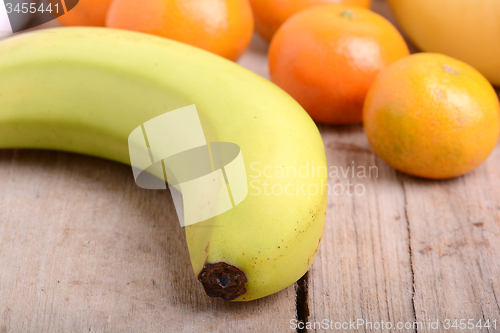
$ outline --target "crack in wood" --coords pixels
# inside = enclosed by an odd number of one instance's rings
[[[407,195],[405,185],[403,180],[401,177],[397,177],[400,179],[404,198],[404,208],[405,218],[407,223],[408,237],[408,249],[409,253],[410,265],[412,281],[412,287],[411,304],[414,318],[414,322],[417,322],[417,319],[415,305],[415,292],[416,294],[415,285],[415,274],[413,264],[413,257],[411,245],[411,233],[410,222],[408,213],[407,208],[408,204],[407,199]],[[418,333],[419,331],[417,326],[414,331]]]
[[[389,321],[393,320],[391,313],[394,311],[390,311],[389,299],[388,294],[387,282],[386,280],[384,285],[385,291],[385,298],[387,317]],[[379,243],[381,254],[382,262],[386,263],[386,260],[384,250],[382,246],[382,242]],[[379,226],[378,231],[378,236],[381,241],[383,239],[382,232],[381,228]],[[381,210],[377,209],[377,221],[381,221],[380,211]],[[385,265],[382,265],[382,268],[384,277],[385,277],[387,272],[386,271]],[[375,198],[377,205],[377,207],[380,207],[379,200],[378,196]],[[377,161],[375,157],[372,164],[376,165]]]
[[[362,274],[362,270],[360,266],[359,254],[360,252],[359,246],[360,244],[357,228],[356,221],[356,207],[355,202],[353,197],[352,200],[352,208],[353,220],[354,230],[356,241],[356,261],[358,272],[358,284],[362,295],[362,289],[363,291],[361,280]],[[361,318],[363,319],[365,318],[363,308],[362,306],[360,309],[361,314]],[[365,333],[366,331],[366,327],[364,331]]]
[[[491,283],[491,287],[492,287],[493,294],[497,307],[500,313],[500,306],[496,295],[496,291],[494,287],[493,283]]]
[[[296,318],[298,322],[307,323],[309,318],[308,297],[308,282],[307,284],[308,276],[308,271],[301,279],[299,279],[295,285],[296,301]],[[297,328],[296,333],[306,333],[305,325],[303,329]]]

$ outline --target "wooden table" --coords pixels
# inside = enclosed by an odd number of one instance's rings
[[[191,268],[183,231],[178,224],[168,191],[141,190],[134,183],[130,167],[99,159],[67,153],[40,151],[0,151],[0,332],[294,332],[290,320],[297,319],[313,322],[328,319],[343,327],[334,332],[500,332],[500,150],[499,146],[483,165],[468,175],[447,181],[427,181],[406,176],[389,167],[372,152],[361,126],[336,127],[320,125],[330,167],[376,166],[379,172],[370,178],[332,177],[329,184],[363,184],[365,191],[363,195],[330,195],[325,233],[318,256],[309,272],[296,284],[272,296],[254,302],[234,304],[206,297]],[[240,63],[262,75],[267,76],[265,43],[257,37]],[[465,319],[497,321],[497,328],[475,328],[471,330],[445,330],[443,324],[446,319]],[[382,323],[410,323],[411,329],[376,329]],[[344,324],[358,320],[371,321],[373,326],[352,329]],[[387,7],[379,0],[374,0],[374,9],[389,17]],[[439,330],[429,328],[429,322],[439,321]],[[419,322],[422,326],[414,327],[412,322]]]

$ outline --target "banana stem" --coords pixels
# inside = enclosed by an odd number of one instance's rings
[[[215,263],[206,263],[198,276],[198,280],[202,283],[206,293],[209,297],[220,297],[227,301],[232,301],[246,293],[245,284],[249,281],[244,271],[236,266],[223,262],[217,262]]]

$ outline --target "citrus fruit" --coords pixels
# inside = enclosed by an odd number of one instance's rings
[[[416,176],[435,179],[444,179],[460,176],[474,169],[484,161],[496,145],[500,131],[500,108],[498,98],[490,83],[480,73],[470,66],[462,62],[444,55],[428,53],[420,53],[397,61],[382,72],[371,88],[366,99],[363,116],[365,131],[370,143],[377,154],[387,163],[400,171]]]
[[[105,26],[105,22],[108,9],[111,4],[113,0],[80,0],[76,6],[71,10],[67,13],[57,18],[62,25],[69,26]]]
[[[294,15],[281,26],[272,40],[269,51],[270,78],[299,102],[315,121],[334,124],[358,123],[362,121],[363,104],[367,91],[381,70],[395,61],[409,54],[408,48],[402,36],[389,21],[377,14],[361,7],[333,5],[311,7]]]
[[[108,27],[137,31],[165,37],[198,47],[235,61],[247,48],[252,37],[254,25],[253,16],[250,5],[247,0],[150,0],[146,1],[128,0],[115,0],[109,10],[106,23]]]
[[[250,0],[251,5],[254,12],[255,20],[255,26],[256,30],[262,37],[268,41],[270,41],[277,30],[286,20],[294,14],[316,5],[335,4],[340,4],[361,6],[366,8],[370,7],[371,0]]]
[[[459,0],[447,1],[425,0],[388,0],[393,12],[404,30],[414,43],[421,49],[427,52],[443,53],[463,61],[479,70],[493,84],[500,87],[500,1],[484,0]]]

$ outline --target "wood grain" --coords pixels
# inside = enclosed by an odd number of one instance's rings
[[[406,176],[389,167],[374,154],[360,126],[335,127],[320,125],[331,173],[329,205],[325,232],[318,257],[306,277],[296,285],[269,297],[249,303],[233,304],[207,298],[191,269],[184,234],[178,223],[168,191],[142,191],[135,186],[129,167],[100,159],[64,153],[37,151],[0,151],[0,333],[21,332],[291,332],[290,320],[296,318],[312,322],[328,319],[338,323],[361,320],[372,323],[372,327],[298,330],[313,332],[500,332],[500,147],[496,148],[485,164],[469,174],[450,181],[428,181]],[[268,45],[256,35],[249,50],[238,63],[269,79],[266,54]],[[443,329],[444,319],[498,320],[497,328]],[[376,322],[390,324],[419,322],[421,326],[404,329],[376,329]],[[373,9],[395,22],[386,4],[381,0],[373,0]],[[439,329],[430,329],[427,323],[437,321]],[[357,173],[365,167],[365,176]]]
[[[320,126],[326,148],[329,167],[346,168],[354,166],[376,166],[380,172],[378,178],[338,177],[329,178],[330,189],[337,184],[363,184],[367,190],[364,195],[330,195],[326,230],[318,257],[308,275],[307,307],[310,315],[305,320],[317,324],[315,332],[329,331],[319,325],[324,318],[339,324],[361,320],[366,324],[336,331],[357,332],[500,332],[500,238],[500,173],[498,169],[500,162],[500,150],[498,146],[485,164],[469,174],[450,181],[429,181],[403,175],[388,166],[372,152],[361,126],[339,127]],[[453,329],[445,330],[445,319],[472,319],[475,324],[480,320],[497,320],[497,328]],[[373,9],[395,22],[384,1],[374,0]],[[390,322],[394,329],[376,329],[382,322]],[[410,329],[396,330],[397,323],[409,325]],[[439,325],[437,329],[428,325],[437,321]],[[411,51],[415,52],[416,48],[410,44]]]
[[[168,191],[149,191],[138,188],[134,183],[130,167],[94,158],[65,153],[37,151],[0,151],[0,332],[226,332],[287,331],[291,319],[295,317],[295,295],[294,286],[260,301],[239,304],[210,299],[206,296],[191,267],[183,230],[179,224]],[[277,313],[268,309],[280,309]]]
[[[317,258],[308,276],[310,321],[315,322],[328,319],[340,322],[363,320],[377,322],[411,321],[414,317],[414,311],[411,299],[412,293],[412,277],[410,256],[408,250],[409,238],[404,206],[404,191],[397,173],[374,155],[361,128],[356,126],[335,129],[331,127],[320,126],[326,148],[330,173],[329,184],[330,193],[325,235]],[[335,173],[335,169],[343,169],[343,172]],[[351,195],[347,192],[351,187]]]

